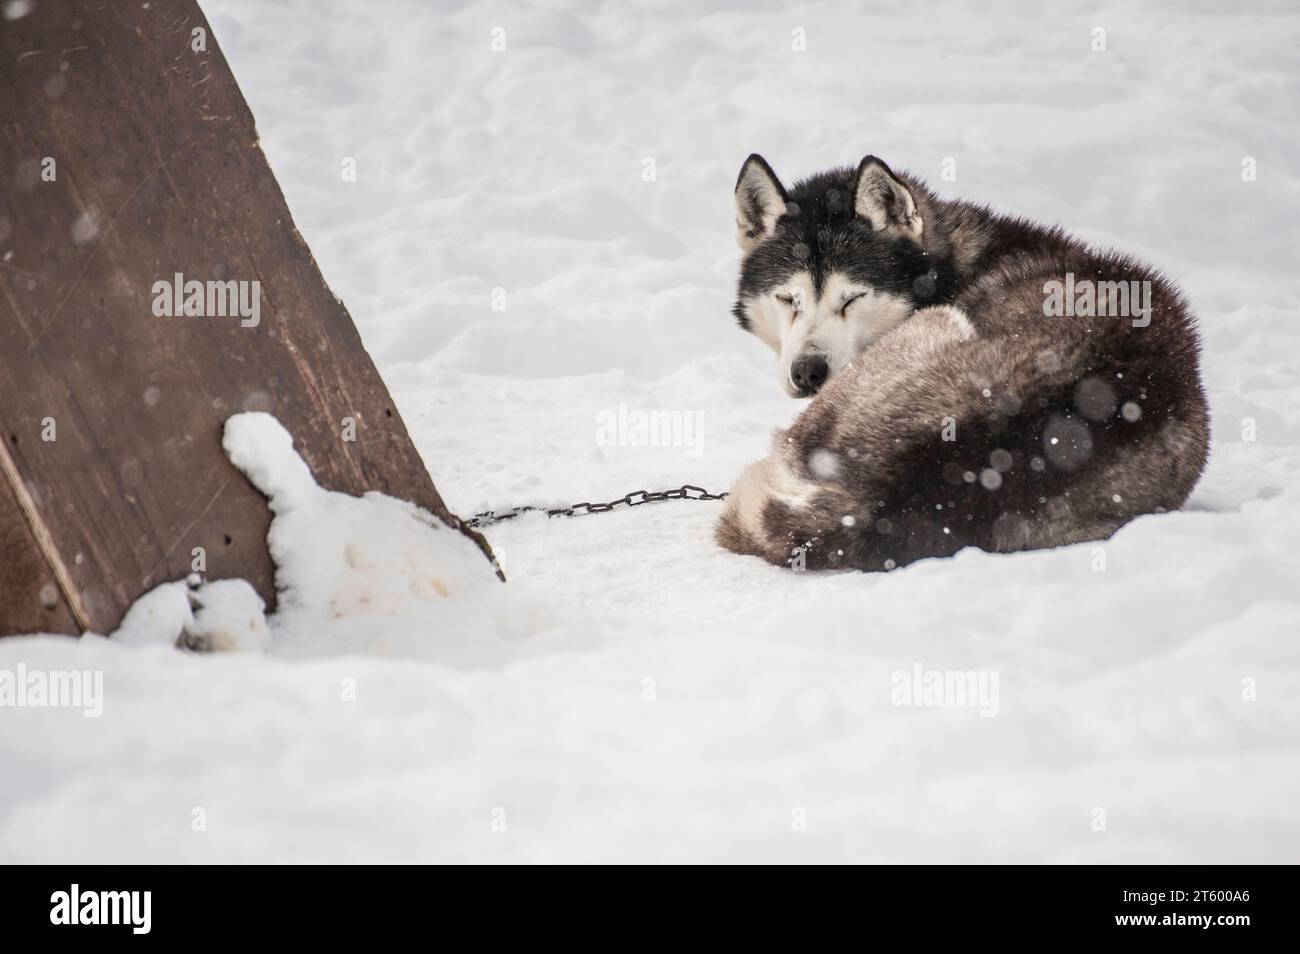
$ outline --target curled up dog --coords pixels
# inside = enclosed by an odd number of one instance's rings
[[[741,169],[735,192],[739,243],[743,252],[735,314],[740,325],[776,351],[779,386],[811,403],[789,430],[776,435],[770,455],[747,468],[732,490],[716,533],[722,546],[793,567],[885,570],[972,546],[999,553],[1107,538],[1135,516],[1180,508],[1204,469],[1210,435],[1194,319],[1178,289],[1152,268],[1125,255],[1096,250],[1055,228],[999,214],[975,204],[938,199],[919,181],[869,155],[857,167],[815,175],[787,190],[762,158],[754,154]]]

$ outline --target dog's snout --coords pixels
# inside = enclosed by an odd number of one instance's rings
[[[793,362],[790,374],[791,380],[799,397],[807,397],[818,392],[829,376],[829,366],[825,356],[818,354],[806,354],[800,356]]]

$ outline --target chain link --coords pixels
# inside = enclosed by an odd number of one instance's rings
[[[710,501],[726,499],[728,493],[714,494],[695,485],[684,485],[679,488],[663,491],[633,491],[618,499],[607,502],[582,502],[558,508],[524,505],[501,511],[484,511],[463,522],[470,528],[479,529],[532,512],[544,512],[550,517],[566,517],[609,512],[620,506],[633,507],[660,501],[683,499]]]

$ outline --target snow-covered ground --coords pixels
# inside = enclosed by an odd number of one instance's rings
[[[760,150],[787,180],[874,153],[956,194],[1052,222],[1151,259],[1183,284],[1201,317],[1215,432],[1210,467],[1185,512],[1137,520],[1104,545],[1000,556],[969,552],[884,575],[800,575],[721,551],[710,536],[717,503],[672,503],[563,522],[527,517],[488,532],[510,581],[499,599],[513,626],[415,628],[393,641],[390,626],[357,616],[347,637],[300,641],[271,655],[214,655],[42,637],[0,641],[0,668],[103,670],[103,716],[62,709],[0,709],[0,861],[810,860],[1132,862],[1295,861],[1300,848],[1300,183],[1299,15],[1291,3],[960,3],[729,3],[383,2],[204,0],[203,6],[242,86],[297,223],[375,357],[447,503],[459,513],[524,502],[571,502],[694,483],[720,491],[801,408],[779,391],[771,357],[728,316],[736,266],[731,188],[743,157]],[[899,706],[914,671],[974,671],[989,694],[976,706]],[[609,423],[669,411],[685,426],[675,447],[631,447]]]

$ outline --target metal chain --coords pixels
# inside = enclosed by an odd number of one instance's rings
[[[728,493],[714,494],[694,485],[684,485],[680,488],[664,491],[635,491],[613,501],[600,503],[582,502],[559,508],[523,505],[502,511],[484,511],[463,522],[470,528],[478,529],[531,512],[544,512],[550,517],[566,517],[609,512],[620,506],[632,507],[659,501],[682,499],[711,501],[726,499]]]

